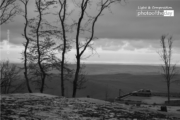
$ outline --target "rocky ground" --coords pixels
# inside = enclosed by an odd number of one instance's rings
[[[1,120],[180,120],[180,116],[179,118],[173,114],[164,113],[157,110],[151,110],[146,107],[142,106],[142,107],[139,106],[127,105],[116,103],[112,103],[94,99],[88,98],[75,98],[77,99],[60,97],[44,94],[34,94],[36,93],[31,94],[25,93],[27,94],[19,94],[1,95],[1,100],[0,98],[1,106]],[[176,111],[179,115],[180,111]]]

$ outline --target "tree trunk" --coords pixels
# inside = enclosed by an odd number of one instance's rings
[[[44,84],[46,75],[44,73],[42,80],[40,92],[43,93],[44,89]]]
[[[65,28],[66,30],[65,23],[64,24],[66,17],[66,9],[67,5],[66,0],[63,2],[63,5],[60,1],[60,0],[59,1],[59,2],[61,6],[61,8],[59,12],[59,20],[60,18],[63,34],[63,48],[62,55],[61,70],[61,94],[63,97],[65,93],[64,80],[64,69],[65,59],[66,47],[67,49],[66,43],[67,39],[66,38],[66,32]],[[65,11],[63,11],[63,16],[61,16],[62,9]]]
[[[75,98],[76,97],[77,85],[76,86],[77,82],[75,81],[73,81],[73,93],[72,97]],[[75,79],[76,79],[76,78],[75,77]]]
[[[9,79],[8,82],[7,93],[9,93],[11,86],[12,80],[11,82],[12,78],[7,78]],[[11,77],[10,75],[9,77]]]
[[[26,22],[25,21],[24,32],[24,37],[26,38],[26,42],[24,52],[24,67],[25,71],[24,72],[24,76],[26,80],[26,85],[29,92],[30,93],[32,93],[32,91],[30,87],[29,82],[28,74],[26,73],[28,73],[27,60],[27,51],[29,43],[29,39],[27,34],[28,20],[27,14],[28,10],[27,12],[27,7],[28,1],[22,2],[24,5],[25,13],[24,17]]]
[[[25,13],[24,17],[26,22],[25,23],[24,31],[24,35],[26,39],[26,41],[24,53],[24,70],[25,68],[24,74],[26,81],[27,88],[30,94],[31,92],[32,94],[32,91],[30,87],[28,76],[27,71],[28,73],[27,62],[27,52],[29,41],[29,39],[27,35],[28,20],[27,13],[27,6],[28,2],[27,0],[24,4],[25,9]]]
[[[73,93],[72,97],[76,97],[77,85],[78,77],[79,77],[80,63],[80,56],[77,56],[77,60],[76,67],[75,77],[73,83]]]
[[[64,96],[64,52],[62,52],[62,56],[61,69],[61,95]]]
[[[25,72],[24,73],[26,81],[26,83],[28,90],[29,93],[32,93],[32,91],[29,84],[29,81]]]
[[[46,76],[46,74],[42,65],[41,58],[41,54],[39,42],[40,42],[39,30],[41,25],[42,19],[41,3],[41,0],[39,0],[38,3],[36,3],[39,15],[39,19],[37,25],[36,33],[37,41],[37,45],[38,59],[38,64],[42,75],[41,84],[40,92],[43,93],[45,80]]]
[[[32,93],[32,91],[29,84],[29,80],[27,74],[27,67],[26,60],[24,64],[25,70],[24,74],[26,81],[26,85],[29,93]],[[24,53],[25,56],[25,60],[26,58],[26,51],[25,54]]]
[[[29,42],[30,41],[27,41],[25,46],[24,57],[25,57],[24,60],[24,66],[25,70],[24,74],[26,81],[26,83],[28,90],[29,93],[32,93],[32,91],[29,84],[29,81],[27,73],[27,68],[28,70],[27,65],[27,49]],[[26,33],[24,34],[26,35]],[[25,29],[26,29],[26,28],[25,27]],[[28,37],[26,37],[26,38],[27,38]]]
[[[170,102],[170,83],[168,81],[167,86],[168,98],[168,105]]]

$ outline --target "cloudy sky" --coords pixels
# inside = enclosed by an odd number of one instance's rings
[[[161,35],[166,34],[172,35],[174,40],[173,53],[173,61],[180,64],[180,0],[125,0],[127,1],[120,4],[116,4],[111,7],[111,12],[107,10],[103,12],[104,15],[99,18],[96,24],[95,29],[95,36],[99,38],[93,42],[93,45],[96,50],[92,56],[86,59],[83,59],[84,62],[93,63],[114,63],[137,64],[157,64],[162,63],[157,53],[160,48],[160,44],[159,42]],[[1,40],[0,44],[1,60],[8,59],[13,62],[21,62],[20,58],[22,58],[20,54],[23,50],[22,43],[25,42],[21,35],[23,33],[24,19],[19,15],[14,18],[13,22],[8,23],[1,26]],[[144,7],[148,6],[153,7],[171,7],[174,12],[174,17],[157,17],[153,16],[145,17],[137,17],[137,13],[138,7]],[[70,62],[75,62],[75,50],[74,48],[66,55]],[[34,2],[31,0],[29,7],[30,12],[29,17],[33,14]],[[10,34],[9,38],[9,42],[7,42],[7,33],[8,29]],[[90,55],[92,51],[88,51],[85,53],[85,57]],[[71,3],[69,9],[76,9]],[[92,9],[93,13],[97,13],[95,9]]]

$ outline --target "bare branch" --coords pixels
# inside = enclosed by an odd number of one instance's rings
[[[0,4],[0,12],[1,10],[0,15],[0,25],[7,23],[9,21],[11,21],[14,16],[19,12],[18,5],[16,4],[16,0],[2,0]]]

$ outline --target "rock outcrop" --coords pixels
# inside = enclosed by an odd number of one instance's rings
[[[129,106],[117,103],[111,103],[103,101],[90,98],[69,98],[59,97],[51,95],[41,94],[32,94],[26,93],[28,94],[20,94],[2,95],[0,100],[1,104],[1,120],[178,120],[178,118],[164,114],[156,112],[145,110],[138,110],[132,109],[132,106]]]

